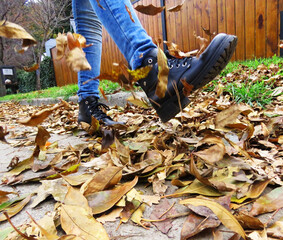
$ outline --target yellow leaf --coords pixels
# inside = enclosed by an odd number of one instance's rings
[[[24,28],[19,25],[12,23],[8,21],[3,20],[1,21],[0,22],[0,36],[3,37],[17,39],[22,39],[23,41],[22,47],[24,48],[30,46],[30,45],[34,45],[37,43],[35,39],[28,33],[26,32]]]
[[[61,207],[61,215],[60,217],[61,225],[64,231],[68,234],[73,234],[83,239],[92,240],[107,240],[109,239],[108,235],[106,231],[103,227],[101,223],[100,223],[94,218],[82,207],[62,204]]]
[[[72,49],[68,54],[66,58],[67,63],[68,65],[73,71],[78,72],[82,70],[91,70],[91,67],[86,58],[85,55],[84,51],[80,48],[76,47],[77,48]]]
[[[158,63],[158,81],[155,94],[160,98],[162,98],[164,97],[167,90],[168,76],[169,72],[169,68],[167,62],[167,58],[166,56],[160,47],[158,47],[158,53],[157,57]]]
[[[8,215],[10,218],[15,215],[19,213],[26,205],[30,201],[33,194],[28,195],[25,199],[14,205],[14,206],[7,209],[5,209],[5,211]],[[2,213],[0,215],[0,222],[3,221],[7,220],[6,216]]]
[[[240,224],[232,214],[225,208],[218,203],[210,200],[195,198],[190,198],[192,199],[188,199],[182,200],[181,199],[180,204],[190,204],[194,206],[205,206],[212,210],[213,212],[223,224],[226,227],[239,234],[245,239],[246,239],[246,235],[244,230]]]

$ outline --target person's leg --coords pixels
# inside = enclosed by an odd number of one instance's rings
[[[102,45],[102,25],[100,21],[94,11],[89,1],[90,0],[72,0],[72,8],[77,31],[80,34],[86,38],[87,44],[91,44],[93,45],[83,50],[86,54],[86,58],[91,66],[91,70],[85,71],[80,71],[78,74],[78,84],[79,88],[78,93],[79,101],[89,96],[94,96],[99,98],[99,91],[98,89],[99,85],[99,81],[98,79],[87,82],[88,80],[99,76],[100,72],[101,59]]]
[[[158,79],[157,47],[153,43],[151,39],[146,33],[139,21],[129,0],[90,0],[91,3],[97,15],[125,57],[132,69],[134,69],[148,65],[153,65],[152,69],[146,78],[139,80],[139,83],[145,92],[162,121],[165,122],[171,119],[189,104],[185,87],[182,81],[186,81],[187,84],[191,85],[193,91],[198,89],[215,78],[228,63],[236,47],[237,41],[237,37],[232,35],[222,34],[217,35],[205,51],[199,58],[193,57],[178,59],[168,55],[168,65],[169,69],[167,89],[163,96],[156,94]]]
[[[99,6],[97,0],[90,0],[91,3],[96,13],[103,25],[106,29],[130,65],[131,69],[136,69],[142,64],[142,60],[145,55],[153,49],[157,47],[153,42],[151,37],[147,34],[140,22],[130,1],[128,0],[99,0],[99,3],[102,7]]]
[[[102,50],[102,25],[90,3],[89,0],[72,0],[72,8],[74,16],[77,32],[86,38],[87,44],[92,44],[92,46],[85,48],[84,51],[86,54],[86,58],[91,66],[91,70],[87,71],[80,71],[78,74],[78,84],[79,88],[78,92],[79,102],[79,111],[78,122],[84,122],[91,123],[91,116],[95,117],[97,120],[101,120],[105,125],[113,125],[118,123],[114,121],[103,112],[101,108],[108,110],[107,106],[98,102],[99,96],[99,79],[94,79],[100,75],[101,58]],[[91,81],[87,81],[91,79]]]

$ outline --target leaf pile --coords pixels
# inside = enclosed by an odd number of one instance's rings
[[[283,107],[281,95],[274,95],[272,103],[264,109],[256,105],[252,108],[246,104],[235,104],[230,95],[216,87],[215,91],[203,92],[190,96],[191,105],[167,123],[162,123],[151,108],[144,108],[128,104],[123,108],[114,106],[109,113],[115,120],[126,122],[126,127],[106,128],[94,120],[92,124],[92,136],[85,135],[76,124],[78,109],[76,105],[62,102],[54,106],[37,107],[25,106],[10,102],[1,104],[0,117],[2,128],[2,140],[14,146],[34,146],[32,154],[25,159],[16,159],[2,178],[2,183],[7,185],[24,184],[36,181],[41,183],[38,189],[26,196],[4,191],[0,192],[1,221],[6,220],[4,211],[9,218],[20,212],[30,200],[34,208],[50,195],[57,203],[53,216],[46,215],[42,220],[19,226],[21,230],[25,229],[26,237],[39,239],[41,235],[48,239],[59,239],[55,226],[59,222],[66,234],[65,238],[75,236],[90,239],[110,239],[103,227],[103,223],[120,219],[120,225],[131,221],[145,228],[156,226],[160,231],[169,232],[168,222],[177,217],[187,215],[181,234],[181,239],[187,239],[209,228],[213,228],[216,236],[224,234],[217,228],[222,224],[243,238],[267,235],[279,240],[283,235],[280,220],[276,222],[262,222],[256,217],[265,213],[274,213],[283,206],[283,190],[282,186],[283,164]],[[282,78],[279,67],[272,65],[263,69],[263,65],[253,72],[244,68],[225,77],[234,81],[255,75],[259,78],[264,75],[266,81],[274,81],[275,87],[282,87]],[[87,137],[87,141],[84,145],[70,146],[60,150],[57,142],[47,142],[53,133],[67,134],[72,133],[80,137]],[[172,205],[172,213],[164,204],[163,212],[167,209],[169,213],[162,215],[156,207],[165,203],[160,198],[180,198],[184,199],[179,204],[187,205],[189,212],[177,212]],[[138,179],[145,180],[151,185],[154,195],[145,195],[135,189]],[[32,122],[31,126],[21,131],[13,130],[19,123],[19,118],[21,123]],[[146,208],[153,208],[150,219],[144,219],[143,214]],[[177,191],[168,195],[167,190],[170,184],[179,187]],[[10,236],[18,234],[11,230]],[[245,208],[248,202],[251,208]],[[163,220],[168,223],[162,225]]]

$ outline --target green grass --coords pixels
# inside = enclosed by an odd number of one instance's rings
[[[61,87],[54,87],[38,91],[35,91],[27,93],[23,93],[7,95],[2,97],[0,97],[0,101],[7,101],[12,100],[16,101],[24,99],[29,100],[31,100],[37,98],[53,98],[62,97],[63,99],[67,99],[72,96],[76,95],[78,90],[78,85],[76,84],[71,84],[73,85],[68,85]],[[120,87],[118,83],[114,83],[107,80],[100,81],[100,85],[106,94],[111,93],[118,89]]]
[[[263,81],[255,81],[257,82],[239,83],[241,84],[234,83],[230,83],[225,87],[225,91],[230,92],[234,99],[237,103],[243,102],[248,104],[253,107],[253,106],[258,105],[256,106],[263,107],[271,103],[273,98],[272,95],[273,91],[272,89],[272,85],[267,84]]]
[[[226,67],[221,73],[220,76],[220,80],[223,85],[225,85],[225,91],[229,92],[232,96],[236,102],[245,102],[251,105],[255,101],[259,106],[263,106],[267,104],[271,101],[270,96],[271,86],[267,85],[263,82],[249,83],[227,83],[225,76],[229,73],[239,70],[243,66],[252,69],[256,69],[261,64],[268,66],[272,64],[278,64],[281,70],[283,66],[283,58],[275,56],[271,58],[264,58],[251,60],[230,62]],[[29,100],[37,98],[54,98],[61,97],[66,99],[77,94],[78,86],[75,84],[61,87],[54,87],[47,89],[28,93],[20,94],[7,95],[3,97],[0,97],[0,101],[3,100],[13,100],[15,101],[25,99]],[[120,85],[107,80],[100,81],[100,86],[106,94],[112,93],[116,90],[120,88]],[[219,83],[219,79],[216,79],[206,86],[205,91],[213,91],[218,84]],[[276,74],[283,75],[283,70]]]

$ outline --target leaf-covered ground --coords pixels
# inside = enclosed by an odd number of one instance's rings
[[[272,83],[271,103],[263,108],[259,106],[255,100],[251,102],[252,106],[244,103],[236,104],[231,96],[222,84],[218,84],[213,91],[200,91],[190,96],[191,104],[175,118],[163,124],[145,101],[131,100],[141,106],[128,105],[124,107],[113,107],[108,113],[116,120],[125,122],[125,126],[103,127],[94,118],[91,126],[85,124],[77,126],[78,105],[64,102],[56,105],[39,107],[25,106],[10,102],[0,104],[0,139],[16,149],[32,147],[34,151],[22,159],[17,157],[7,160],[8,171],[3,174],[2,184],[12,186],[41,181],[37,189],[25,195],[15,191],[9,192],[0,190],[0,221],[5,221],[18,213],[29,203],[34,207],[39,206],[50,194],[56,201],[54,212],[37,221],[30,217],[30,223],[13,223],[15,228],[21,230],[22,237],[12,228],[0,231],[2,239],[111,239],[103,226],[106,221],[120,220],[120,224],[136,224],[145,229],[154,228],[164,234],[170,233],[173,219],[184,218],[179,239],[189,239],[203,231],[210,233],[213,239],[268,239],[283,239],[282,219],[274,220],[279,209],[283,208],[283,186],[282,182],[283,166],[283,134],[282,71],[278,65],[260,66],[255,71],[244,67],[226,76],[226,84],[236,82],[240,84],[249,81],[264,81],[268,84]],[[71,134],[84,139],[85,144],[69,145],[62,149],[57,142],[48,141],[53,134],[61,134],[67,137]],[[138,183],[152,190],[153,194],[145,194],[135,189]],[[264,221],[259,217],[266,213],[271,213],[271,217]],[[175,192],[168,194],[168,188],[173,185],[178,188]],[[147,219],[142,215],[147,208],[152,211]],[[185,205],[187,210],[179,211],[177,205]],[[170,205],[167,199],[177,199],[176,204]]]

